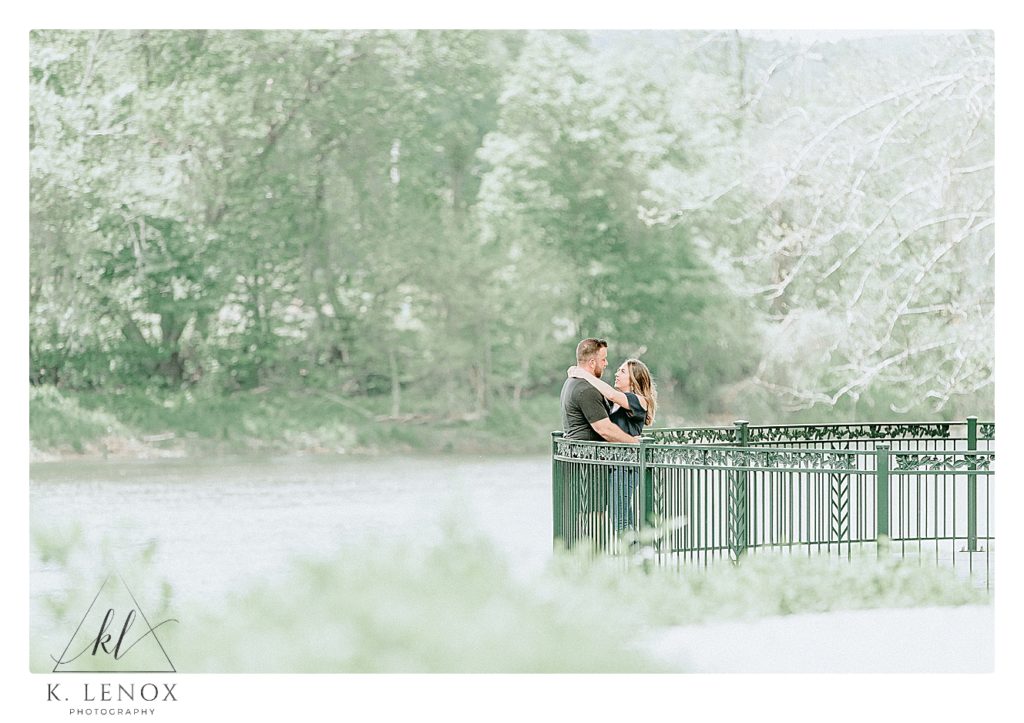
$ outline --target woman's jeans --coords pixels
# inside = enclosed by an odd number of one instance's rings
[[[633,526],[632,498],[639,481],[639,469],[631,467],[614,467],[610,470],[609,485],[609,507],[615,531],[618,532]]]

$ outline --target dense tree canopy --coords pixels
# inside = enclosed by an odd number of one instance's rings
[[[31,229],[30,344],[32,382],[78,389],[126,386],[223,391],[273,384],[326,386],[340,395],[386,395],[396,416],[411,391],[451,414],[484,414],[493,400],[550,390],[563,375],[578,337],[608,337],[614,360],[641,353],[663,388],[686,398],[693,408],[711,410],[724,391],[754,384],[788,409],[866,397],[896,410],[923,408],[954,414],[957,399],[992,400],[992,37],[951,34],[812,44],[734,33],[611,33],[482,31],[40,31],[32,34],[30,66]]]
[[[991,34],[894,36],[849,43],[780,44],[727,34],[683,37],[669,57],[677,61],[671,82],[687,85],[689,74],[677,72],[681,64],[690,64],[703,97],[714,87],[712,106],[700,102],[698,126],[714,130],[710,153],[696,173],[675,167],[663,167],[653,182],[647,216],[689,230],[737,294],[753,300],[762,317],[765,340],[753,380],[791,409],[861,399],[896,412],[923,406],[939,412],[992,397],[994,352],[993,55]],[[685,110],[681,122],[693,122],[692,114]],[[716,68],[733,67],[731,77]]]

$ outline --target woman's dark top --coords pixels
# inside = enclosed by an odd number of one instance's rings
[[[646,412],[640,404],[638,396],[634,393],[630,392],[626,392],[625,394],[629,404],[629,408],[620,407],[609,414],[609,418],[626,433],[635,436],[640,436],[646,419]]]

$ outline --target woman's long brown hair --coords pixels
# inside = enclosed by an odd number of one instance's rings
[[[654,422],[657,399],[657,390],[647,366],[640,359],[630,358],[625,361],[629,376],[630,388],[633,392],[643,397],[647,404],[645,426],[650,426]]]

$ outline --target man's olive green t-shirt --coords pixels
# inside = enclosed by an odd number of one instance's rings
[[[562,429],[565,439],[604,441],[601,437],[590,424],[609,417],[608,408],[602,395],[589,383],[582,379],[568,378],[563,386],[560,399],[561,403]]]

